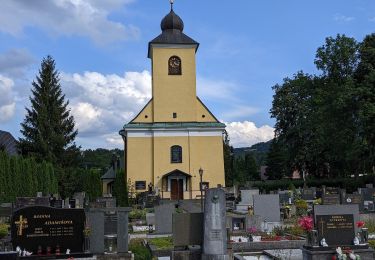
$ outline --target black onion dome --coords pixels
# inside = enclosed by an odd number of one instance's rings
[[[182,32],[184,27],[184,24],[181,18],[171,9],[171,11],[162,19],[161,23],[161,27],[162,31],[169,30],[173,29],[178,30]]]

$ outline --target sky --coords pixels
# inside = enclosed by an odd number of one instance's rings
[[[75,142],[84,149],[105,148],[123,148],[118,131],[138,113],[151,97],[150,61],[147,57],[147,43],[161,33],[160,22],[170,9],[169,0],[2,0],[0,11],[0,129],[11,132],[16,138],[21,137],[20,124],[25,118],[25,107],[30,107],[31,83],[35,78],[43,58],[50,55],[55,59],[63,92],[69,101],[69,106],[79,132]],[[220,121],[226,123],[231,142],[234,147],[244,147],[273,138],[273,128],[275,121],[269,114],[273,96],[272,86],[282,83],[283,78],[289,77],[301,70],[307,73],[319,73],[314,66],[315,50],[323,44],[326,37],[344,34],[360,41],[375,30],[375,0],[316,0],[312,1],[290,0],[240,0],[234,1],[212,0],[175,0],[174,11],[185,21],[184,33],[200,43],[197,55],[197,94]]]

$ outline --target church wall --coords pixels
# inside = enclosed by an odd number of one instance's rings
[[[223,154],[223,142],[221,136],[212,136],[208,137],[194,137],[190,139],[191,147],[191,167],[193,174],[191,174],[196,176],[196,178],[192,178],[192,189],[197,191],[193,192],[193,198],[200,194],[199,187],[200,177],[198,172],[200,167],[204,170],[203,175],[203,182],[209,182],[209,187],[212,188],[217,187],[218,183],[225,187],[225,180]]]
[[[128,138],[127,143],[127,176],[131,181],[134,186],[136,181],[146,181],[146,186],[144,190],[136,190],[136,192],[142,192],[147,190],[147,185],[151,182],[153,182],[152,174],[153,172],[153,157],[152,155],[153,151],[152,146],[153,146],[152,142],[152,138],[138,137],[131,137],[133,138]]]
[[[153,87],[153,102],[154,122],[192,122],[196,121],[196,75],[195,52],[195,48],[165,48],[153,47],[152,65]],[[170,57],[176,55],[181,59],[182,75],[168,75],[168,61]],[[173,118],[173,113],[177,113],[177,118]]]
[[[162,187],[162,176],[177,169],[191,175],[190,182],[187,186],[188,190],[184,194],[184,199],[196,198],[200,195],[199,186],[200,179],[199,172],[200,166],[204,171],[203,182],[209,182],[209,187],[217,187],[218,183],[225,187],[223,160],[223,151],[222,136],[163,136],[154,137],[151,135],[143,137],[136,137],[128,138],[128,176],[134,184],[135,181],[146,181],[146,187],[151,181],[158,190],[163,190],[163,198],[170,198],[170,192],[165,191],[166,186]],[[171,163],[170,152],[170,148],[174,145],[178,145],[182,147],[182,163]],[[151,158],[154,154],[154,160]]]

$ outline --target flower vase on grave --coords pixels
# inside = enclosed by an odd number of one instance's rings
[[[84,239],[84,250],[85,252],[89,252],[90,248],[90,241],[89,236],[85,236]]]
[[[361,244],[368,244],[368,228],[362,228],[361,231],[361,235],[360,233],[361,237]]]

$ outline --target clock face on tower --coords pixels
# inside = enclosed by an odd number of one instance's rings
[[[168,69],[169,75],[181,75],[181,60],[180,58],[176,56],[173,56],[169,58],[168,65]]]

